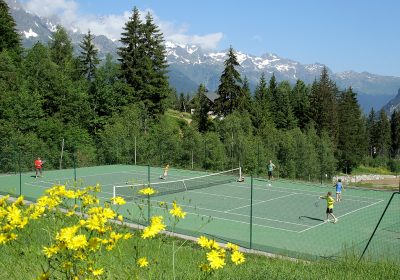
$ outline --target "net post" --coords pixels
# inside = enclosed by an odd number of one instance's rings
[[[150,165],[148,164],[147,168],[148,166],[148,184],[150,184]]]
[[[115,204],[116,192],[116,186],[113,186],[113,204]]]
[[[149,194],[147,198],[147,202],[148,206],[147,204],[148,211],[147,215],[148,213],[148,225],[150,225],[150,218],[151,214],[150,209],[150,196]]]
[[[185,192],[186,191],[188,190],[184,179],[183,181],[182,181],[185,188]]]
[[[250,241],[249,248],[252,249],[252,230],[253,226],[252,224],[253,218],[252,220],[253,210],[253,173],[251,176],[251,180],[250,197],[250,238],[249,236]]]

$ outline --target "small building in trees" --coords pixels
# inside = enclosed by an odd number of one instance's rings
[[[208,108],[210,108],[208,115],[212,117],[213,118],[215,118],[214,111],[213,111],[215,100],[218,96],[216,92],[214,92],[206,91],[206,95],[205,93]],[[197,96],[199,95],[195,95],[190,99],[189,103],[190,111],[192,115],[194,114],[196,105],[198,101],[197,100]]]

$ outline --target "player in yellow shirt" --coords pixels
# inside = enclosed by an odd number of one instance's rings
[[[335,201],[336,200],[332,197],[332,193],[330,192],[328,192],[326,196],[320,196],[320,199],[324,199],[327,201],[326,218],[326,222],[330,222],[329,217],[330,216],[334,219],[334,223],[336,223],[338,221],[336,217],[335,217],[333,213],[333,209]]]
[[[163,172],[163,173],[160,177],[160,179],[166,179],[167,175],[168,177],[169,164],[168,164],[164,167]]]

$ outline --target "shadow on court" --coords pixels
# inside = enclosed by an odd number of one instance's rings
[[[300,218],[302,221],[303,218],[311,220],[324,222],[324,220],[319,218],[317,218],[306,216],[299,216],[299,220]]]

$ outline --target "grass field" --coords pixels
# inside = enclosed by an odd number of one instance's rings
[[[356,259],[350,257],[334,261],[323,260],[311,262],[294,261],[276,258],[272,258],[256,255],[246,254],[246,262],[240,266],[227,265],[223,270],[218,270],[215,274],[208,276],[200,272],[198,268],[199,264],[204,261],[204,252],[194,243],[171,237],[162,236],[146,242],[137,238],[129,240],[120,249],[109,252],[103,252],[98,261],[99,266],[105,267],[104,279],[134,279],[133,274],[135,247],[142,247],[151,262],[150,267],[139,271],[138,279],[174,279],[172,271],[172,250],[178,248],[175,257],[175,279],[272,279],[393,279],[397,279],[400,272],[400,267],[389,262],[371,263],[364,262],[358,263]],[[0,252],[0,279],[34,279],[41,273],[41,269],[47,265],[46,259],[41,252],[43,246],[48,244],[49,238],[46,229],[52,225],[52,220],[48,217],[30,225],[22,235],[19,241],[7,246],[2,246]]]

